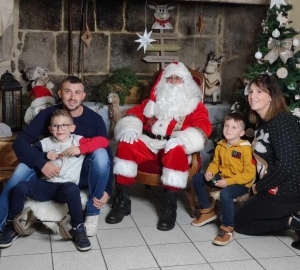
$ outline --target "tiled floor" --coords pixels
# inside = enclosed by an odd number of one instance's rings
[[[160,202],[162,194],[160,188],[145,189],[144,185],[136,184],[132,189],[132,214],[124,219],[121,223],[114,225],[106,224],[104,220],[110,206],[105,207],[100,216],[97,236],[91,237],[92,250],[85,252],[78,252],[71,241],[61,240],[59,236],[51,234],[47,229],[43,229],[30,236],[17,239],[10,248],[1,250],[0,265],[0,270],[13,270],[17,269],[28,270],[42,269],[47,270],[89,269],[114,270],[136,269],[159,270],[199,270],[218,269],[227,270],[256,270],[260,269],[277,270],[300,270],[300,252],[290,247],[294,237],[293,233],[270,236],[250,237],[235,233],[235,240],[225,247],[214,246],[211,242],[217,232],[218,227],[216,223],[209,224],[201,228],[190,226],[191,219],[186,208],[187,204],[184,193],[180,194],[178,205],[178,215],[176,227],[171,231],[163,232],[156,229],[156,224],[161,206]]]

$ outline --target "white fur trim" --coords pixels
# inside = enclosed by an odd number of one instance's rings
[[[161,140],[153,139],[144,134],[143,133],[139,139],[143,142],[144,142],[148,149],[150,149],[153,153],[157,154],[159,150],[164,148],[167,142],[167,140]]]
[[[148,118],[152,118],[154,115],[155,102],[151,100],[149,100],[146,105],[144,109],[143,114]]]
[[[165,136],[169,125],[171,121],[172,120],[166,119],[161,119],[160,121],[160,119],[156,121],[151,128],[151,130],[154,135],[158,135]]]
[[[64,204],[53,201],[40,202],[29,199],[25,202],[24,209],[28,207],[33,211],[34,216],[38,219],[42,221],[45,220],[55,221],[59,221],[69,212],[68,207],[66,203]],[[59,233],[59,229],[58,225],[54,222],[43,222],[43,224],[50,228],[53,232],[57,234]],[[81,198],[82,205],[85,206],[88,200],[88,190],[81,190],[80,194]],[[70,230],[71,229],[71,225],[69,225]]]
[[[188,174],[189,174],[188,171],[184,172],[170,169],[164,167],[163,170],[161,179],[163,184],[166,185],[178,188],[185,188],[187,184]]]
[[[137,173],[137,165],[135,162],[122,159],[115,157],[114,160],[113,173],[115,174],[133,178],[136,177]]]
[[[191,127],[181,131],[177,131],[173,133],[172,137],[179,138],[183,143],[184,149],[185,147],[186,154],[191,154],[195,152],[201,151],[204,147],[204,142],[205,144],[206,139],[201,132],[196,128]]]
[[[170,64],[164,69],[163,76],[168,77],[174,75],[176,75],[180,77],[187,76],[191,76],[191,74],[184,64],[181,62],[177,63],[179,64],[172,63]]]
[[[143,124],[142,121],[138,118],[134,116],[126,116],[122,118],[116,123],[116,126],[114,132],[116,141],[119,141],[122,136],[128,131],[135,131],[137,134],[139,138],[142,133],[143,128]]]
[[[42,97],[34,99],[31,103],[30,107],[35,107],[48,103],[54,105],[55,103],[55,102],[54,98],[49,96],[44,96],[46,97]]]

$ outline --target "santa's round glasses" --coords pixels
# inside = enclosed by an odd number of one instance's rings
[[[57,125],[59,124],[55,124],[51,125],[52,130],[56,131],[57,130],[60,128],[62,130],[66,130],[73,124],[65,124]]]
[[[171,81],[178,82],[182,82],[183,79],[181,77],[177,76],[171,76],[166,78],[167,82],[173,82]]]

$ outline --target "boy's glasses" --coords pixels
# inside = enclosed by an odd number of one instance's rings
[[[55,124],[51,125],[52,130],[56,131],[57,130],[60,128],[62,130],[66,130],[73,124],[65,124],[57,125],[59,124]]]

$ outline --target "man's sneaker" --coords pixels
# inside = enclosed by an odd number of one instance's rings
[[[99,215],[94,215],[92,216],[86,216],[85,224],[87,236],[92,236],[96,235],[98,226],[98,221]]]
[[[216,219],[217,219],[217,215],[212,206],[209,208],[201,209],[200,212],[200,216],[199,218],[192,221],[191,225],[199,227],[204,225]]]
[[[91,249],[91,244],[87,236],[85,227],[83,223],[77,226],[77,228],[72,228],[70,232],[70,233],[73,237],[73,240],[75,244],[77,249],[80,251],[87,251]]]
[[[221,225],[219,229],[218,235],[217,235],[213,241],[213,244],[221,246],[224,246],[230,243],[234,238],[234,228],[230,226],[226,227],[222,225]]]
[[[17,239],[19,236],[19,235],[15,230],[12,221],[7,221],[6,225],[5,226],[4,230],[1,235],[0,238],[0,248],[6,248],[12,245],[13,241]]]

